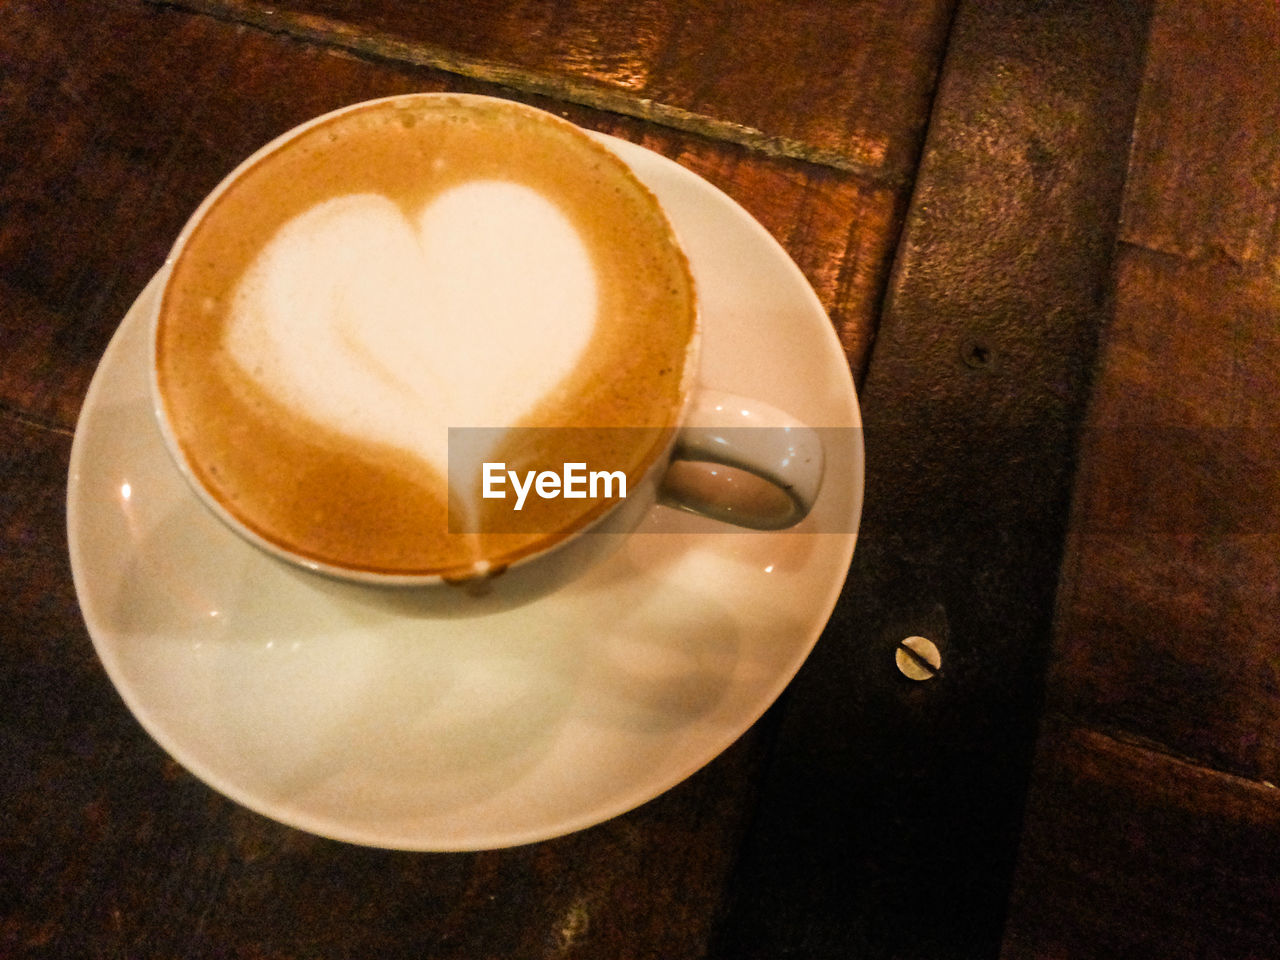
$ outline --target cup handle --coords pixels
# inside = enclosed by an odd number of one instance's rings
[[[752,529],[773,530],[789,527],[805,519],[818,495],[824,472],[824,452],[819,432],[765,402],[718,391],[702,389],[694,397],[683,428],[677,434],[670,464],[659,491],[659,500],[666,505]]]

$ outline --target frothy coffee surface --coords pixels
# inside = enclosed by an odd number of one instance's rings
[[[222,506],[261,536],[307,558],[349,569],[462,576],[478,568],[499,567],[576,529],[609,504],[578,500],[547,501],[528,515],[525,532],[484,533],[487,504],[471,489],[447,486],[449,428],[483,428],[488,449],[468,452],[524,469],[580,460],[638,478],[660,449],[679,412],[696,305],[688,268],[653,197],[615,157],[576,128],[547,114],[498,100],[427,95],[365,105],[321,121],[248,167],[211,205],[179,251],[162,303],[156,344],[158,382],[168,421],[193,472]],[[449,533],[449,508],[472,518],[467,533]]]

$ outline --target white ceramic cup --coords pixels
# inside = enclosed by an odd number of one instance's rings
[[[167,451],[201,502],[241,537],[267,553],[302,569],[356,584],[418,588],[445,598],[445,604],[468,605],[470,598],[498,594],[514,603],[552,591],[579,575],[614,547],[619,536],[631,532],[657,504],[702,514],[724,522],[755,529],[783,529],[801,521],[813,506],[822,485],[824,458],[820,433],[765,402],[716,391],[699,384],[696,372],[701,333],[695,326],[689,346],[689,366],[684,383],[679,425],[666,448],[620,500],[584,528],[512,563],[494,575],[478,567],[474,577],[461,579],[433,574],[390,574],[314,561],[259,535],[219,502],[191,467],[167,415],[159,384],[157,350],[161,295],[150,317],[150,368],[155,414]],[[189,237],[217,200],[247,170],[313,126],[343,112],[369,106],[358,103],[307,122],[268,143],[229,174],[199,206],[178,237],[161,275],[165,285]],[[448,96],[455,99],[489,99],[455,95],[414,94],[407,97]]]

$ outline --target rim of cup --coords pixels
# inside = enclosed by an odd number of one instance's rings
[[[685,261],[693,292],[692,327],[685,353],[685,364],[676,413],[663,441],[650,450],[648,461],[635,479],[634,490],[657,481],[657,473],[664,472],[696,391],[702,336],[701,301],[691,266],[664,204],[632,169],[631,165],[581,127],[553,113],[513,100],[479,94],[436,92],[396,94],[349,104],[308,119],[273,138],[237,164],[202,200],[181,228],[160,270],[160,289],[148,318],[148,375],[153,414],[169,457],[203,505],[239,536],[268,554],[291,565],[341,581],[378,586],[433,586],[465,587],[535,563],[570,546],[585,534],[593,533],[617,516],[624,503],[621,499],[556,539],[496,567],[484,560],[476,561],[470,574],[425,571],[391,572],[321,561],[278,544],[239,518],[208,490],[191,465],[168,416],[159,380],[158,345],[160,321],[172,271],[193,233],[218,201],[245,173],[309,131],[346,114],[398,102],[424,100],[500,105],[505,109],[515,109],[573,129],[614,158],[663,215],[671,242]]]

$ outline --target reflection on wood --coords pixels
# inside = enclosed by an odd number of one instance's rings
[[[780,4],[728,0],[673,5],[660,0],[604,5],[588,0],[539,0],[531,3],[405,4],[387,0],[295,0],[269,4],[256,0],[165,0],[188,8],[375,57],[436,68],[472,79],[630,115],[765,151],[828,164],[899,185],[909,179],[927,118],[934,80],[951,14],[952,0],[922,0],[906,5],[876,0],[839,4],[812,2]]]

